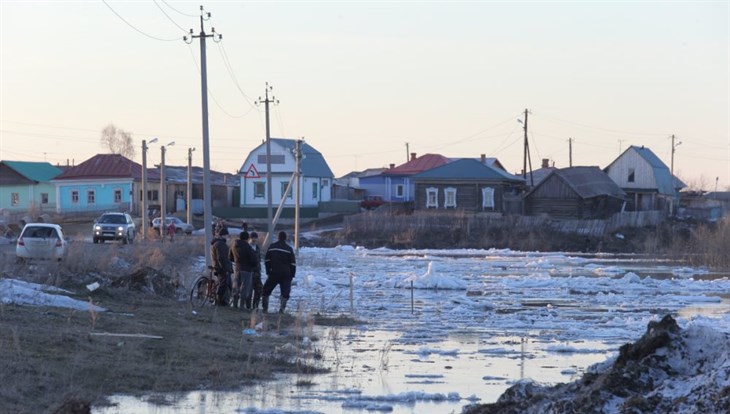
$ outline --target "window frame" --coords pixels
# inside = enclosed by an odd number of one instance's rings
[[[11,206],[18,206],[20,203],[20,194],[16,192],[12,192],[14,193],[11,193]]]
[[[259,198],[266,198],[266,182],[264,181],[257,181],[253,182],[253,197],[254,199]]]
[[[49,193],[40,193],[41,200],[41,204],[43,204],[44,205],[49,203]]]
[[[444,189],[444,209],[453,208],[457,208],[457,188],[453,187],[448,187]]]
[[[285,181],[280,182],[281,185],[280,198],[283,199],[287,187],[289,183]],[[288,199],[293,199],[293,194],[292,196],[293,191],[289,191],[288,195],[287,196]]]
[[[91,189],[88,189],[87,192],[87,204],[92,205],[92,204],[96,204],[96,197],[95,190]]]
[[[395,187],[395,197],[398,198],[404,198],[405,196],[405,185],[401,183],[402,184],[396,184]]]
[[[80,195],[78,190],[71,190],[70,194],[71,198],[71,203],[74,204],[79,204],[80,200]]]
[[[494,198],[495,194],[495,188],[487,186],[481,188],[482,196],[482,209],[490,209],[495,210],[495,206],[496,206]]]
[[[627,182],[630,183],[635,183],[635,168],[629,168],[628,171]]]
[[[122,203],[122,190],[120,189],[114,189],[113,194],[114,199],[114,203]]]
[[[436,187],[429,187],[427,188],[426,189],[426,208],[433,208],[437,209],[439,208],[438,197],[439,189]]]

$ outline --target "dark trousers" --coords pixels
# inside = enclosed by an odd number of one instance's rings
[[[270,296],[276,286],[279,285],[280,289],[281,297],[288,300],[290,296],[292,277],[290,276],[285,276],[269,275],[266,280],[263,286],[263,297],[267,297]]]
[[[255,309],[258,305],[262,294],[262,290],[263,286],[261,278],[261,272],[253,272],[252,282],[253,286],[253,306]]]

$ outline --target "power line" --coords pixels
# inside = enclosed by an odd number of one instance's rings
[[[166,13],[162,7],[158,4],[156,0],[153,0],[153,2],[167,18],[169,20],[174,24],[182,31],[187,34],[188,34],[188,31],[186,30],[181,26]]]
[[[169,4],[164,0],[161,0],[161,2],[174,11],[182,15],[189,17],[199,17],[198,15],[194,15],[185,13],[178,10]]]
[[[593,129],[616,134],[627,135],[633,135],[658,136],[664,137],[668,134],[664,133],[648,133],[632,132],[616,130],[599,127],[592,126],[584,124],[571,121],[563,120],[554,116],[546,115],[543,112],[542,116],[553,119],[553,120],[586,128]]]
[[[152,39],[160,41],[179,41],[181,38],[165,39],[156,37],[149,34],[139,29],[133,25],[125,19],[110,6],[106,1],[107,0],[102,0],[103,3],[120,19],[130,27],[141,34]]]
[[[210,96],[218,108],[226,115],[232,118],[242,118],[247,115],[250,111],[250,109],[240,115],[235,115],[231,114],[223,108],[214,95],[209,87],[208,87],[207,91]],[[190,52],[191,56],[198,71],[200,74],[200,68],[190,45],[188,43],[188,48]]]

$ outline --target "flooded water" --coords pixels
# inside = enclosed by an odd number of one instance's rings
[[[383,249],[306,249],[302,251],[293,296],[294,308],[336,315],[352,311],[364,325],[345,328],[319,328],[314,334],[319,341],[295,345],[314,347],[324,357],[318,362],[332,372],[318,375],[292,374],[234,392],[194,392],[176,395],[158,395],[141,397],[112,396],[114,406],[93,408],[95,413],[208,413],[231,412],[256,413],[459,413],[466,404],[495,401],[510,385],[525,378],[549,384],[576,380],[587,367],[613,356],[622,344],[637,340],[649,322],[670,312],[682,322],[706,318],[722,328],[730,331],[730,282],[727,275],[656,259],[625,256],[575,256],[559,253],[542,254],[505,251],[421,251],[395,252]],[[410,291],[409,280],[425,288]],[[447,290],[442,286],[466,286]]]

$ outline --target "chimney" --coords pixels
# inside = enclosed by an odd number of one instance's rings
[[[395,164],[394,163],[390,163],[392,164],[389,164],[389,168],[391,169],[395,168]]]
[[[548,168],[550,167],[549,163],[549,159],[545,158],[543,158],[542,161],[542,167],[540,168]]]
[[[411,155],[411,161],[415,160],[417,155],[415,152],[413,152],[409,155]]]
[[[481,154],[481,162],[484,164],[486,164],[486,154]]]

